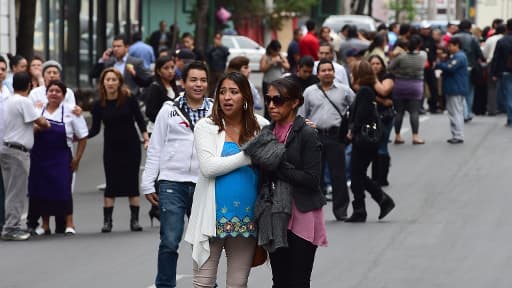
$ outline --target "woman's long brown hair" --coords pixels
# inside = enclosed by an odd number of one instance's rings
[[[250,85],[246,77],[242,74],[238,72],[230,72],[222,77],[219,81],[217,85],[212,112],[210,118],[219,128],[219,132],[225,130],[223,118],[224,118],[223,112],[221,108],[219,99],[221,86],[224,80],[228,79],[234,82],[238,87],[246,105],[246,109],[242,109],[242,127],[239,138],[239,144],[245,143],[251,139],[261,130],[254,114],[254,103]]]
[[[98,85],[99,95],[99,99],[102,108],[106,106],[107,95],[106,90],[104,85],[104,81],[107,73],[111,72],[115,74],[119,81],[118,93],[118,97],[116,105],[118,107],[122,106],[127,100],[131,93],[124,83],[124,79],[121,73],[116,69],[112,67],[103,70],[100,77]]]

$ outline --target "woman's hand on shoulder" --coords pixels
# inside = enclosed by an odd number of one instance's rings
[[[305,120],[305,124],[312,128],[316,129],[317,127],[315,122],[311,121],[311,120],[306,118]]]

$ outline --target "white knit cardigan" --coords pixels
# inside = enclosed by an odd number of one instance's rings
[[[222,152],[225,140],[225,132],[218,132],[219,127],[209,118],[204,118],[197,122],[194,131],[194,139],[199,162],[200,173],[194,194],[191,214],[186,234],[185,235],[185,240],[193,245],[192,254],[192,258],[200,267],[208,260],[210,253],[209,239],[216,236],[216,211],[215,188],[215,178],[228,173],[241,167],[252,164],[250,158],[242,152],[226,157],[221,157]],[[266,126],[270,123],[263,117],[256,115],[260,127]]]

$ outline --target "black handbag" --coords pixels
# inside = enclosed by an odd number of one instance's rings
[[[341,112],[338,108],[331,100],[319,84],[317,84],[318,89],[322,92],[324,96],[334,108],[340,116],[341,117],[341,121],[340,126],[338,132],[338,138],[341,142],[346,143],[347,141],[348,128],[349,116],[349,112],[348,106],[345,113],[343,115]]]
[[[382,110],[379,111],[379,115],[380,119],[383,123],[388,123],[393,120],[394,116],[395,118],[396,113],[393,106],[389,106],[391,107],[386,107]]]

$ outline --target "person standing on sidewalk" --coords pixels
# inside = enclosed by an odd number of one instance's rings
[[[0,56],[0,141],[3,141],[4,129],[5,122],[4,117],[4,112],[3,110],[4,104],[7,99],[11,94],[8,88],[4,83],[7,75],[7,67],[8,67],[6,59]],[[5,199],[4,182],[0,168],[0,227],[3,226],[5,219]]]
[[[194,137],[193,132],[196,122],[212,113],[213,99],[206,97],[208,81],[208,69],[204,63],[197,61],[188,64],[183,73],[185,95],[178,98],[174,101],[165,102],[157,115],[153,132],[149,144],[144,171],[142,176],[141,189],[148,201],[152,204],[160,207],[160,242],[158,254],[158,268],[155,284],[156,288],[171,287],[176,287],[176,271],[178,256],[178,249],[184,229],[184,215],[189,216],[195,187],[199,173],[199,167],[197,154],[194,148]],[[154,181],[158,181],[158,194],[155,190]]]
[[[452,138],[447,140],[448,143],[453,144],[459,144],[464,142],[464,135],[463,131],[464,127],[464,97],[469,89],[468,76],[468,62],[465,54],[461,49],[461,40],[455,37],[450,39],[447,46],[450,56],[435,64],[435,68],[442,70],[443,88],[443,92],[446,98],[446,106],[449,116]]]
[[[34,142],[34,123],[41,129],[45,129],[50,128],[50,123],[37,112],[31,101],[27,98],[31,85],[31,76],[26,72],[20,72],[13,75],[13,88],[15,93],[6,100],[4,104],[4,126],[5,132],[2,145],[0,148],[0,165],[5,183],[5,214],[6,218],[3,227],[1,236],[3,240],[26,240],[30,238],[30,234],[21,230],[21,217],[27,203],[28,183],[28,178],[30,163],[30,151]]]

